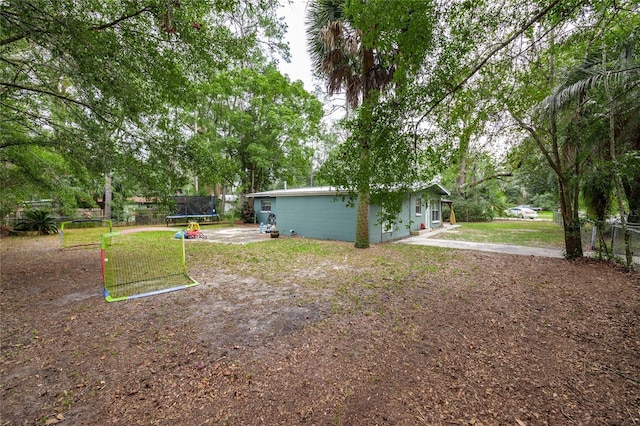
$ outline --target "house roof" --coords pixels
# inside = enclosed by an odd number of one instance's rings
[[[339,189],[335,187],[327,186],[321,186],[319,187],[310,187],[287,189],[276,190],[253,193],[245,195],[249,198],[266,197],[292,197],[299,196],[322,195],[347,195],[348,191],[344,189]],[[411,186],[411,192],[419,192],[423,190],[432,189],[439,195],[450,195],[452,194],[437,181],[433,181],[428,183],[418,183]]]
[[[267,191],[255,193],[246,194],[247,198],[264,197],[298,196],[319,195],[339,195],[348,194],[348,191],[344,190],[338,190],[337,188],[329,186],[323,186],[319,187],[310,187],[287,189]]]

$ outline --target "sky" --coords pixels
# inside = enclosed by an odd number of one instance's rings
[[[279,15],[284,17],[288,27],[287,29],[286,40],[290,46],[291,60],[291,64],[281,60],[279,65],[280,71],[289,76],[292,81],[301,80],[304,84],[305,89],[313,94],[314,90],[313,80],[311,70],[311,62],[307,49],[305,27],[306,6],[309,0],[291,0],[291,4],[286,4],[281,6]]]
[[[327,98],[323,83],[313,78],[310,56],[307,51],[306,31],[305,24],[307,5],[312,0],[283,0],[284,5],[280,6],[279,15],[284,17],[288,27],[285,36],[290,48],[291,60],[289,64],[280,59],[279,68],[283,74],[287,74],[292,81],[301,80],[307,92],[317,94],[325,105],[325,121],[334,122],[343,118],[345,114],[344,97],[338,94]]]

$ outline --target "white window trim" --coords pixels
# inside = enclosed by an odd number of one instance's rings
[[[260,208],[261,208],[260,212],[263,213],[271,213],[272,211],[272,204],[270,200],[261,200],[261,204]],[[264,211],[263,206],[265,202],[269,203],[269,210],[265,210]]]
[[[415,217],[420,217],[423,215],[422,211],[422,198],[417,198],[415,203],[414,206]],[[415,211],[417,207],[420,207],[420,211],[419,213]]]
[[[441,201],[439,200],[432,200],[431,203],[432,204],[430,210],[430,217],[431,223],[440,223],[441,221]],[[438,219],[433,220],[433,214],[437,211],[438,213]]]

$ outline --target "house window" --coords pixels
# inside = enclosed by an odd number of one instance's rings
[[[434,222],[439,222],[440,220],[440,202],[435,200],[432,204],[431,215],[431,221]]]
[[[388,220],[384,220],[382,223],[382,233],[392,233],[394,229],[394,225],[392,221]],[[384,209],[382,213],[383,215],[385,214]]]
[[[271,210],[271,201],[263,200],[261,202],[261,211],[266,212],[270,212]]]
[[[390,221],[385,220],[382,224],[382,233],[392,233],[393,231],[393,223]]]
[[[416,216],[421,216],[422,214],[422,200],[421,198],[417,198],[415,202],[415,212]]]

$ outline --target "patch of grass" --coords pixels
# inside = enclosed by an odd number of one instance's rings
[[[299,286],[312,292],[314,299],[322,298],[329,303],[333,312],[384,312],[385,299],[401,292],[409,284],[429,285],[430,280],[420,279],[426,275],[439,276],[445,273],[442,264],[451,256],[444,249],[431,247],[396,244],[376,244],[365,250],[354,249],[352,243],[345,242],[313,240],[297,238],[281,238],[277,240],[245,244],[241,246],[213,243],[187,244],[186,263],[190,270],[198,271],[194,276],[210,275],[214,280],[216,275],[237,276],[275,287]],[[433,278],[434,283],[441,278]]]
[[[461,226],[450,232],[445,232],[437,234],[436,238],[443,239],[484,243],[507,244],[547,248],[555,248],[560,249],[564,248],[564,236],[562,227],[559,226],[552,222],[544,221],[523,220],[521,221],[500,221],[465,223],[460,223]]]
[[[542,211],[538,212],[538,219],[553,221],[553,212],[551,211]]]

